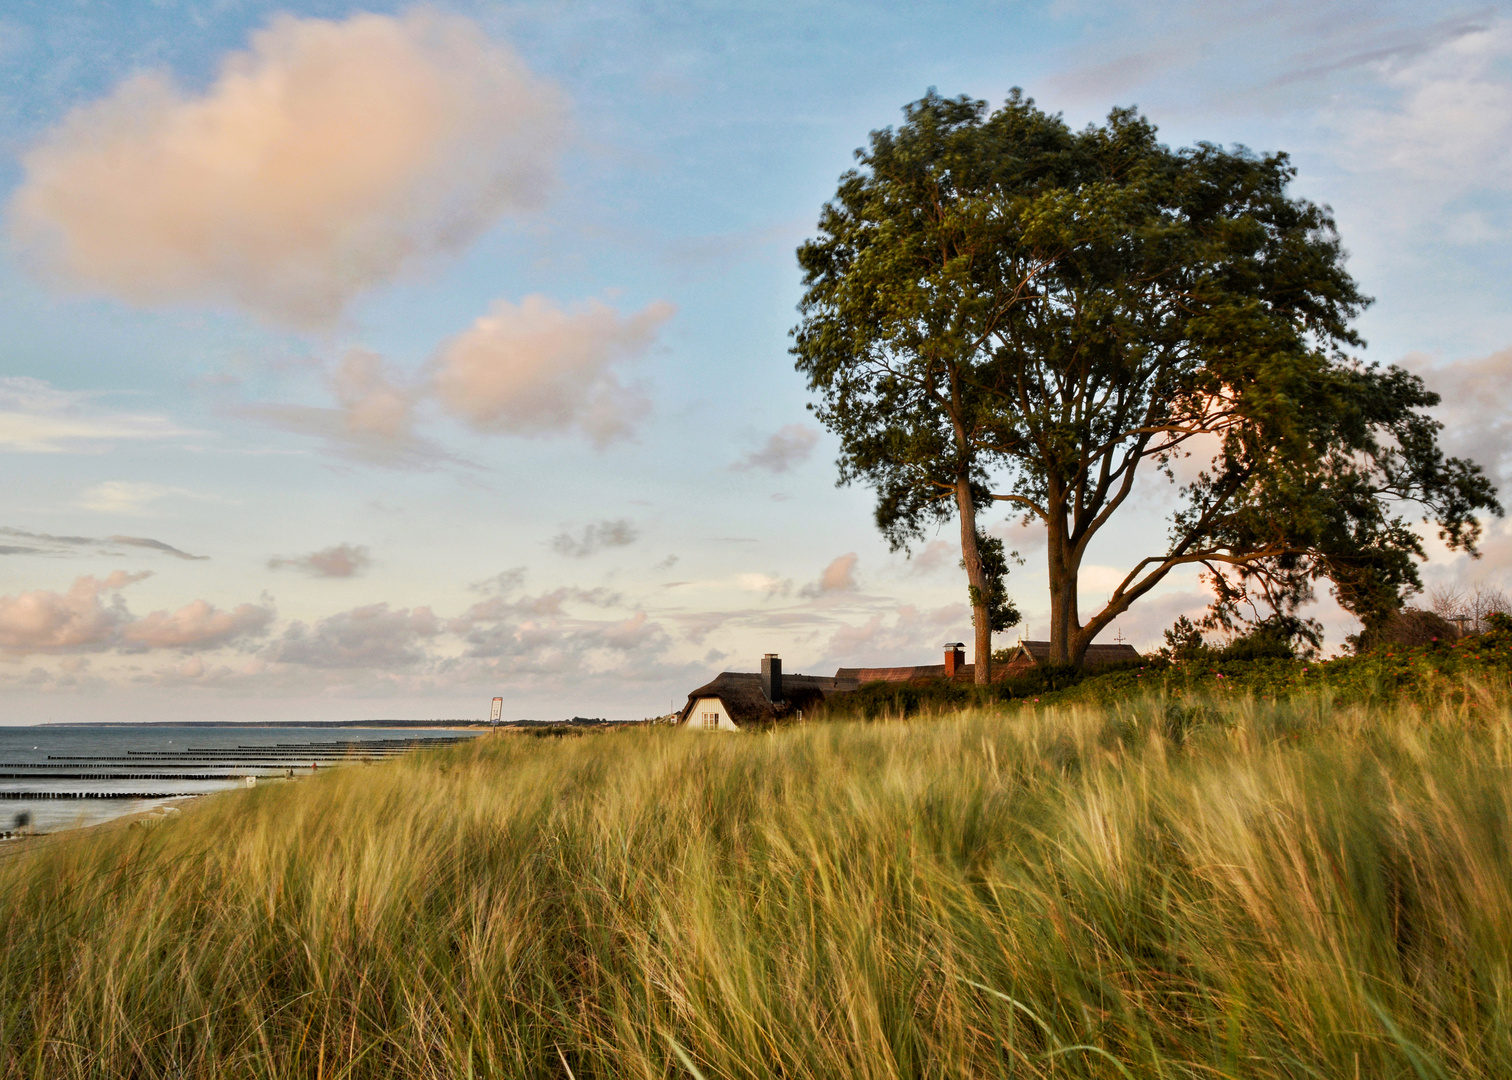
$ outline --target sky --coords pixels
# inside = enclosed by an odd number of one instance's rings
[[[825,675],[842,665],[937,662],[942,642],[971,638],[965,584],[950,529],[893,553],[874,528],[870,491],[835,486],[837,443],[805,410],[810,397],[787,352],[802,284],[794,256],[860,145],[930,89],[1000,103],[1014,86],[1078,127],[1136,105],[1174,146],[1203,141],[1292,154],[1296,195],[1332,206],[1356,279],[1375,302],[1359,321],[1366,360],[1406,365],[1442,394],[1445,448],[1477,459],[1503,488],[1512,476],[1512,244],[1512,11],[1506,6],[1379,2],[715,3],[410,3],[7,0],[0,21],[0,724],[101,720],[325,720],[482,718],[497,694],[509,718],[664,714],[719,670],[755,670],[763,652],[780,653],[788,670]],[[1153,478],[1092,549],[1080,587],[1087,608],[1142,556],[1159,552],[1172,490]],[[1481,560],[1431,547],[1425,585],[1512,589],[1512,524],[1489,520]],[[1009,581],[1026,621],[998,644],[1048,633],[1043,536],[1004,517],[989,522],[1026,560]],[[1102,636],[1152,648],[1176,615],[1198,613],[1208,600],[1193,576],[1173,576]],[[1357,626],[1324,595],[1315,609],[1335,649]]]

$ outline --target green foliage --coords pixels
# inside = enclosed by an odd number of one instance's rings
[[[1171,627],[1163,632],[1164,646],[1159,650],[1159,654],[1166,659],[1176,661],[1194,659],[1207,656],[1210,650],[1199,628],[1187,616],[1183,615],[1178,617]]]
[[[1053,654],[1074,662],[1102,628],[1179,565],[1205,566],[1222,615],[1261,605],[1289,617],[1324,578],[1347,609],[1367,619],[1397,608],[1402,591],[1415,587],[1422,540],[1396,507],[1416,502],[1452,547],[1474,548],[1480,511],[1501,511],[1479,466],[1442,455],[1429,411],[1440,399],[1405,369],[1361,365],[1345,352],[1361,344],[1350,324],[1368,301],[1345,270],[1342,246],[1327,210],[1287,193],[1295,171],[1284,154],[1263,155],[1206,144],[1172,151],[1136,111],[1116,108],[1104,124],[1074,131],[1015,90],[996,112],[980,101],[927,96],[907,107],[900,127],[876,131],[820,216],[819,236],[798,249],[806,287],[792,352],[819,399],[815,414],[841,438],[840,479],[876,489],[878,526],[898,546],[956,513],[969,517],[995,499],[1047,525]],[[1089,543],[1131,495],[1138,474],[1172,473],[1173,460],[1208,444],[1217,448],[1180,493],[1165,550],[1147,551],[1102,609],[1080,623],[1076,577]]]
[[[1211,691],[1194,697],[1142,696],[1103,708],[1025,706],[910,724],[812,724],[747,737],[649,729],[550,741],[497,734],[468,747],[210,798],[162,824],[57,836],[0,862],[0,1078],[171,1077],[511,1078],[734,1077],[750,1080],[910,1077],[1113,1078],[1504,1077],[1512,1070],[1512,898],[1506,871],[1512,812],[1506,789],[1512,719],[1505,702],[1333,708],[1318,694],[1269,703]]]
[[[1175,663],[1151,664],[1139,669],[1096,674],[1045,701],[1114,704],[1149,692],[1178,697],[1213,694],[1225,697],[1252,695],[1273,699],[1317,692],[1343,703],[1409,701],[1427,706],[1446,701],[1461,705],[1483,699],[1486,687],[1505,686],[1512,678],[1512,619],[1503,618],[1506,628],[1460,639],[1442,639],[1418,645],[1384,645],[1372,652],[1322,661],[1271,656],[1247,657],[1241,653],[1210,649]]]
[[[969,600],[973,609],[985,611],[992,632],[1006,631],[1020,623],[1022,616],[1007,591],[1008,557],[1003,540],[977,530],[977,545],[983,577],[989,583],[985,592],[976,585],[968,586]],[[964,558],[960,565],[965,568]]]

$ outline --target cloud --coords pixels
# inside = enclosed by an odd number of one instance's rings
[[[1449,17],[1427,27],[1393,28],[1376,40],[1366,41],[1364,48],[1353,48],[1341,54],[1335,42],[1298,58],[1296,65],[1273,80],[1272,85],[1277,86],[1323,78],[1336,72],[1364,66],[1377,66],[1388,63],[1410,61],[1460,37],[1486,31],[1489,27],[1486,10],[1467,16],[1462,15]]]
[[[1127,642],[1143,652],[1156,651],[1163,643],[1163,632],[1173,624],[1178,617],[1185,616],[1195,621],[1206,615],[1214,595],[1204,588],[1182,588],[1178,585],[1173,591],[1159,592],[1140,598],[1111,625],[1104,629],[1097,640],[1102,643],[1111,643],[1121,632]],[[1046,636],[1048,623],[1041,623],[1040,633]],[[1222,636],[1209,633],[1208,637],[1216,641]],[[1026,626],[1023,631],[1025,638],[1032,636]]]
[[[1473,588],[1478,585],[1512,590],[1512,520],[1489,521],[1479,549],[1482,557],[1474,559],[1462,552],[1441,553],[1422,569],[1426,585],[1452,585],[1464,588]]]
[[[94,554],[113,546],[137,547],[164,553],[181,559],[199,561],[209,560],[209,556],[190,554],[162,541],[150,538],[115,535],[104,538],[42,534],[8,527],[0,527],[0,536],[14,537],[28,542],[24,545],[0,545],[0,554],[80,555],[86,553],[85,548],[93,549],[87,553]]]
[[[378,354],[362,349],[354,349],[349,351],[333,375],[332,386],[344,413],[348,429],[355,434],[402,441],[411,440],[415,395],[390,379],[388,367]]]
[[[1003,540],[1007,554],[1018,552],[1021,557],[1027,557],[1047,545],[1047,533],[1044,523],[1036,517],[1032,517],[1026,524],[1021,518],[1014,518],[991,525],[985,531],[990,535]]]
[[[112,441],[163,439],[195,433],[180,428],[164,417],[142,414],[101,412],[94,404],[94,394],[58,390],[44,381],[27,377],[0,377],[0,450],[28,453],[55,453],[86,450],[98,451]]]
[[[1512,384],[1512,347],[1482,357],[1436,365],[1431,358],[1422,354],[1408,355],[1401,363],[1422,377],[1429,389],[1441,395],[1443,402],[1433,413],[1445,426],[1439,437],[1448,454],[1467,457],[1483,466],[1506,498],[1508,484],[1512,482],[1512,412],[1507,407],[1506,387]]]
[[[664,628],[640,609],[623,619],[593,619],[570,615],[569,606],[581,604],[604,609],[623,605],[622,597],[607,590],[565,587],[537,596],[522,595],[513,599],[501,594],[476,603],[448,627],[464,639],[467,658],[506,663],[513,673],[530,672],[557,678],[613,672],[634,682],[665,674],[661,658],[672,642]]]
[[[516,591],[522,587],[525,579],[526,568],[522,566],[508,569],[482,581],[474,583],[467,587],[471,590],[476,592],[495,593],[507,593]]]
[[[643,394],[622,384],[614,365],[642,354],[653,344],[660,329],[675,310],[672,304],[659,300],[628,317],[595,300],[564,311],[541,295],[528,295],[518,306],[500,299],[466,331],[444,344],[434,360],[434,392],[445,409],[480,432],[535,436],[579,429],[600,447],[627,436],[649,406]]]
[[[1046,535],[1044,525],[1036,518],[1026,525],[1019,518],[1011,518],[1005,521],[997,521],[984,529],[987,534],[1003,540],[1007,554],[1017,553],[1026,559],[1046,544]],[[935,539],[910,556],[909,573],[920,576],[929,575],[944,570],[958,571],[962,574],[959,542]],[[1015,568],[1010,564],[1010,572]]]
[[[77,107],[24,156],[25,178],[10,204],[15,238],[63,282],[145,304],[184,301],[228,301],[272,321],[303,327],[329,324],[355,295],[392,278],[414,260],[462,248],[505,213],[534,210],[545,200],[565,126],[561,94],[531,74],[517,54],[465,19],[421,9],[400,18],[362,13],[340,22],[280,15],[252,38],[249,50],[228,54],[214,83],[201,95],[186,93],[164,71],[136,75],[101,100]]]
[[[148,538],[115,535],[108,538],[111,543],[154,550],[185,560],[201,561],[208,560],[209,556],[190,554],[159,540]]]
[[[71,651],[105,646],[112,642],[120,626],[130,619],[123,599],[114,594],[134,580],[117,571],[102,581],[92,576],[78,578],[66,594],[39,589],[0,598],[0,649],[13,654]],[[110,596],[108,605],[101,599]]]
[[[411,666],[425,658],[424,643],[441,632],[443,626],[429,607],[393,610],[385,602],[352,609],[317,621],[312,626],[296,620],[267,651],[268,658],[280,662],[320,668],[390,668]]]
[[[737,575],[736,584],[743,591],[763,594],[767,599],[789,595],[792,591],[794,583],[789,579],[770,574],[748,572]]]
[[[561,555],[579,558],[586,558],[608,548],[628,546],[638,538],[638,531],[628,519],[599,521],[586,526],[578,538],[565,531],[552,538],[551,544],[553,551]]]
[[[910,570],[913,574],[922,575],[932,574],[946,567],[953,567],[960,557],[958,546],[943,540],[933,540],[921,550],[909,556]]]
[[[215,497],[203,495],[181,488],[142,482],[106,481],[93,486],[82,493],[75,505],[81,508],[104,513],[139,515],[148,513],[151,504],[170,496],[185,497],[208,501],[225,501]],[[149,542],[138,546],[157,546]],[[134,543],[129,539],[115,542]]]
[[[243,604],[232,610],[220,610],[205,600],[196,600],[174,612],[160,611],[154,612],[123,627],[119,634],[120,643],[129,650],[213,648],[242,638],[259,636],[265,632],[274,617],[271,607]]]
[[[857,664],[865,666],[885,666],[895,664],[940,663],[940,644],[946,639],[967,640],[970,636],[970,608],[964,604],[948,604],[935,609],[923,610],[911,605],[901,605],[890,616],[879,612],[860,625],[842,624],[835,627],[825,647],[818,669]]]
[[[1479,209],[1459,203],[1476,192],[1501,192],[1512,172],[1512,77],[1507,73],[1512,56],[1512,21],[1501,19],[1471,26],[1433,41],[1430,47],[1372,63],[1378,77],[1372,93],[1338,97],[1323,115],[1323,122],[1336,136],[1340,161],[1355,174],[1379,178],[1381,204],[1372,217],[1372,225],[1399,231],[1404,227],[1427,228],[1452,241],[1472,243],[1500,238],[1508,223],[1487,220]]]
[[[204,600],[196,600],[174,612],[158,611],[141,618],[133,617],[119,591],[152,575],[148,572],[128,573],[116,570],[103,579],[91,576],[79,577],[66,593],[39,589],[0,598],[0,651],[13,655],[52,653],[102,652],[114,649],[135,653],[157,648],[186,650],[218,647],[264,633],[275,616],[271,607],[245,604],[227,612]]]
[[[761,449],[749,453],[732,467],[738,471],[761,469],[775,474],[787,472],[808,460],[817,444],[819,436],[817,431],[803,424],[788,424],[770,437]]]
[[[817,582],[804,587],[801,593],[804,597],[815,598],[833,594],[855,592],[858,587],[854,575],[855,567],[858,561],[858,555],[853,552],[839,556],[826,566]]]
[[[270,569],[286,568],[299,570],[316,577],[329,578],[347,578],[360,575],[369,567],[371,560],[366,546],[343,543],[302,556],[274,557],[267,563]]]
[[[317,437],[325,441],[327,449],[336,456],[350,461],[387,468],[431,470],[446,464],[476,468],[472,463],[448,452],[432,441],[418,436],[393,437],[352,424],[352,415],[346,408],[328,408],[287,404],[253,403],[230,407],[229,412],[296,435]]]

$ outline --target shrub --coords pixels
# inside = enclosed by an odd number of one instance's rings
[[[1436,641],[1450,641],[1460,636],[1455,626],[1442,616],[1433,612],[1410,608],[1405,608],[1367,627],[1358,635],[1351,639],[1357,653],[1365,653],[1386,647],[1407,647],[1428,645]]]

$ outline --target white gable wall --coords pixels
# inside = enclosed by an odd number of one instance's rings
[[[686,728],[691,731],[707,731],[718,730],[735,731],[739,729],[730,717],[721,700],[716,697],[704,697],[696,700],[688,715]]]

